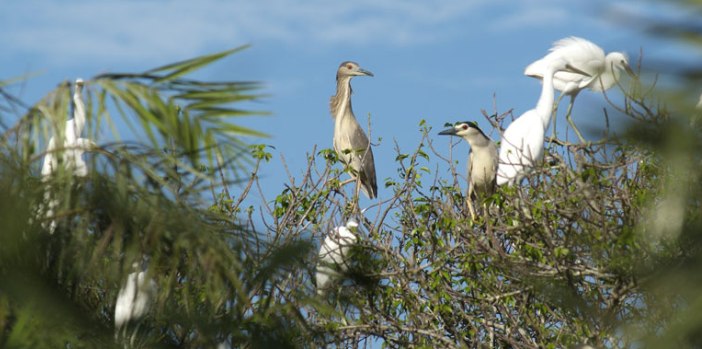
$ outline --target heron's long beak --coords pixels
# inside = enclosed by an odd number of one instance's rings
[[[591,75],[569,64],[566,64],[566,69],[571,72],[583,75],[589,77],[591,77]]]
[[[627,74],[634,78],[637,78],[637,76],[635,72],[633,70],[628,64],[624,64],[624,68]]]
[[[440,135],[456,135],[456,129],[454,128],[450,128],[445,130],[444,130],[438,133]]]
[[[357,72],[359,76],[360,75],[361,75],[373,77],[374,75],[373,73],[367,70],[360,68],[359,68]]]

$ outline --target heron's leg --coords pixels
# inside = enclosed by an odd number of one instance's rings
[[[354,193],[356,197],[357,198],[358,198],[360,187],[360,181],[358,177],[352,177],[352,178],[340,182],[339,185],[340,188],[346,185],[353,183],[355,184]]]
[[[466,201],[469,211],[470,212],[472,221],[475,221],[476,215],[475,211],[472,204],[472,190],[473,190],[472,186],[470,186],[467,193],[466,197]]]
[[[356,181],[356,188],[355,193],[356,199],[357,201],[360,195],[361,187],[362,186],[360,176],[357,176]]]
[[[553,135],[555,138],[556,134],[556,128],[557,114],[558,108],[562,99],[564,95],[565,94],[561,93],[558,98],[553,107],[552,114],[553,112]]]
[[[353,178],[352,176],[352,178],[342,181],[339,183],[340,187],[344,186],[350,183],[354,183],[356,182],[356,178]]]
[[[135,348],[134,343],[138,333],[139,328],[141,324],[141,321],[137,321],[136,327],[135,328],[129,341],[130,348]]]
[[[551,140],[549,142],[549,147],[552,141],[552,140],[556,139],[557,135],[556,128],[558,106],[559,106],[562,99],[564,95],[562,92],[559,97],[555,103],[554,104],[552,111],[553,116],[552,119],[553,127]]]
[[[354,193],[353,208],[354,212],[355,210],[358,206],[359,197],[361,188],[360,178],[357,176],[344,181],[340,182],[339,187],[342,187],[351,183],[355,183]]]
[[[469,198],[466,199],[467,203],[471,216],[472,221],[475,221],[476,215],[475,211],[472,204],[472,200]]]
[[[336,305],[335,310],[338,309],[340,310],[340,321],[344,326],[348,326],[348,323],[346,319],[346,314],[348,310],[348,304],[345,306],[340,303],[340,298],[342,298],[338,296],[341,291],[342,284],[338,284],[338,290],[336,300]]]
[[[570,102],[568,108],[566,112],[566,119],[569,123],[574,131],[576,135],[579,139],[581,143],[586,143],[586,141],[579,131],[575,124],[574,123],[571,117],[572,108],[574,103],[575,97],[575,95],[571,95]]]

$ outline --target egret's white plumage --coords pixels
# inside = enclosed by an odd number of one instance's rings
[[[575,95],[583,89],[588,88],[594,91],[602,91],[611,88],[619,79],[621,70],[631,71],[626,54],[619,52],[611,52],[605,56],[604,50],[597,45],[585,39],[573,36],[556,41],[547,55],[527,66],[524,72],[525,75],[543,80],[550,62],[561,59],[589,75],[584,75],[579,73],[564,71],[557,71],[553,78],[553,87],[565,94]]]
[[[557,71],[553,78],[553,87],[564,94],[570,96],[570,102],[566,114],[566,118],[581,141],[585,141],[573,122],[571,118],[572,107],[577,94],[582,90],[588,88],[594,91],[604,91],[614,86],[620,77],[621,70],[625,70],[629,75],[635,75],[629,65],[627,55],[621,52],[611,52],[606,55],[603,49],[588,40],[573,36],[556,41],[547,55],[527,66],[524,72],[525,75],[543,80],[549,65],[556,60],[564,60],[570,65],[576,67],[588,75],[565,71]]]
[[[116,300],[114,317],[116,333],[129,322],[136,320],[144,316],[150,307],[152,301],[157,291],[157,286],[154,280],[147,276],[146,271],[140,270],[129,274],[125,283],[120,290]],[[134,269],[139,268],[136,262],[133,266]]]
[[[323,295],[333,278],[339,276],[339,271],[343,272],[348,270],[348,257],[351,246],[357,242],[358,237],[354,232],[359,225],[355,220],[350,219],[345,226],[335,227],[326,237],[320,248],[315,278],[316,276],[317,294]]]
[[[84,151],[95,146],[94,142],[88,139],[80,138],[86,122],[85,106],[82,95],[82,91],[84,84],[83,79],[76,79],[73,96],[74,108],[73,118],[69,119],[65,125],[63,141],[59,140],[56,135],[52,136],[48,142],[41,173],[44,181],[46,181],[59,169],[59,155],[61,158],[63,166],[75,176],[79,177],[83,177],[87,176],[88,172],[87,166],[82,157]],[[53,217],[59,201],[51,197],[51,192],[47,189],[44,195],[45,201],[41,210],[47,218]],[[51,234],[55,231],[57,224],[56,220],[51,220],[42,224]]]
[[[76,79],[73,97],[74,107],[73,117],[66,122],[63,141],[60,145],[55,135],[50,138],[47,148],[41,175],[47,177],[51,175],[57,170],[59,165],[57,156],[61,155],[64,166],[72,171],[75,176],[87,176],[87,167],[82,157],[83,152],[95,144],[90,139],[80,138],[83,131],[86,121],[85,105],[82,97],[82,91],[84,83],[82,79]],[[62,154],[57,154],[60,150]]]
[[[543,84],[540,97],[535,108],[524,113],[509,125],[503,135],[499,153],[499,162],[496,181],[498,185],[518,182],[525,174],[531,168],[542,158],[544,149],[545,131],[551,120],[554,98],[553,77],[555,73],[566,70],[585,74],[572,66],[567,61],[560,59],[554,59],[548,65],[544,73]]]

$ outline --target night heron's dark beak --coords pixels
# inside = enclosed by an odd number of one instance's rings
[[[359,68],[357,72],[358,72],[358,75],[361,75],[373,77],[374,75],[373,73],[367,70],[360,68]]]
[[[452,127],[452,128],[447,129],[442,131],[437,134],[441,135],[456,135],[456,129]]]
[[[566,64],[566,69],[570,72],[580,74],[589,77],[591,77],[591,75],[569,64]]]

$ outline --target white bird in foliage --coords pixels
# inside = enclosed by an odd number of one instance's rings
[[[349,269],[348,258],[351,246],[357,242],[358,237],[354,232],[357,228],[359,224],[354,219],[349,219],[345,226],[339,226],[334,228],[326,237],[320,248],[316,272],[316,282],[318,295],[324,295],[327,288],[332,280],[339,275],[339,272],[344,272]]]
[[[471,201],[481,199],[492,194],[495,188],[496,173],[498,164],[498,152],[496,144],[478,127],[477,123],[470,121],[458,122],[452,127],[439,132],[439,135],[449,135],[461,137],[469,143],[471,149],[468,161],[468,172],[469,180],[468,199],[467,203],[472,217],[475,218],[475,213]]]
[[[82,157],[85,150],[95,147],[95,143],[88,139],[80,138],[86,123],[86,117],[85,106],[82,95],[82,91],[84,84],[83,80],[79,78],[75,82],[73,97],[74,107],[73,118],[68,120],[65,125],[63,142],[55,135],[50,138],[47,146],[46,153],[41,171],[43,181],[48,181],[58,170],[61,165],[78,178],[87,176],[88,171],[87,166]],[[41,210],[47,218],[53,217],[59,201],[51,197],[51,193],[48,188],[44,195],[45,203],[46,207]],[[51,220],[42,224],[51,234],[55,231],[57,224],[56,220]]]
[[[499,155],[499,161],[496,181],[498,185],[517,183],[525,174],[528,169],[536,165],[543,155],[545,136],[545,132],[551,120],[554,98],[553,78],[555,73],[564,71],[569,73],[588,75],[587,73],[576,68],[563,59],[552,59],[543,72],[543,84],[540,97],[535,108],[524,113],[509,125],[503,135]]]
[[[330,98],[330,110],[335,123],[333,139],[333,146],[339,158],[350,170],[350,174],[353,180],[360,182],[360,187],[370,199],[377,198],[377,180],[373,154],[369,139],[356,119],[352,109],[351,97],[352,93],[351,79],[356,76],[374,76],[371,72],[363,69],[355,62],[346,61],[340,64],[336,74],[337,86],[336,94]],[[356,192],[358,195],[358,185]]]
[[[156,296],[157,288],[155,281],[148,276],[145,270],[139,270],[139,264],[135,263],[131,266],[136,270],[129,274],[125,283],[120,289],[116,299],[114,316],[115,328],[115,336],[117,339],[121,329],[124,329],[126,335],[126,325],[130,322],[138,320],[146,314],[151,305],[152,299]]]
[[[588,88],[593,91],[604,91],[614,86],[619,79],[621,70],[625,70],[630,76],[636,76],[629,64],[626,54],[619,52],[611,52],[605,56],[604,50],[595,44],[585,39],[572,36],[556,41],[547,55],[527,66],[524,72],[525,75],[543,80],[548,66],[555,60],[564,60],[572,66],[579,69],[588,75],[566,71],[558,71],[553,78],[553,88],[563,92],[561,96],[570,95],[570,103],[565,117],[571,125],[581,141],[586,142],[571,119],[572,106],[577,95],[581,90]]]

